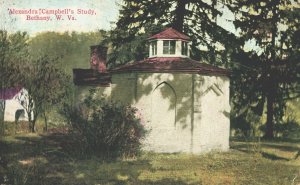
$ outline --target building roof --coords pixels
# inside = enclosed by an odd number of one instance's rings
[[[110,70],[111,73],[136,72],[146,72],[165,73],[178,72],[193,73],[210,75],[225,76],[229,76],[229,71],[225,69],[217,67],[207,64],[196,61],[189,58],[173,57],[155,57],[153,58],[148,58],[144,60],[132,63],[129,63],[117,68]]]
[[[8,100],[12,99],[20,92],[22,88],[20,87],[12,87],[14,88],[10,88],[0,89],[0,100]]]
[[[111,75],[108,73],[101,73],[96,70],[90,69],[73,69],[73,80],[75,84],[81,86],[81,85],[100,86],[109,86],[111,82]]]
[[[179,32],[176,30],[172,28],[167,28],[167,29],[148,38],[149,40],[156,39],[175,39],[190,40],[190,38],[184,34]]]

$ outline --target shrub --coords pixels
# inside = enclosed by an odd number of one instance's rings
[[[299,139],[300,137],[300,126],[298,122],[297,124],[297,121],[293,119],[289,119],[281,123],[277,124],[275,124],[274,130],[277,134],[282,136],[284,138],[288,138]]]
[[[85,152],[91,153],[106,157],[132,157],[138,154],[140,150],[141,142],[145,134],[145,130],[141,123],[140,118],[136,117],[137,109],[128,105],[124,105],[120,103],[111,102],[107,101],[102,98],[95,98],[95,90],[90,90],[90,94],[76,107],[71,116],[71,129],[73,130],[84,147]]]
[[[248,111],[240,115],[236,116],[236,113],[233,111],[231,114],[231,130],[235,131],[233,136],[244,137],[256,137],[261,135],[261,131],[259,130],[260,122],[260,117],[254,114],[254,112],[250,110],[248,110]]]
[[[300,126],[295,119],[287,119],[287,120],[279,122],[275,124],[274,125],[274,135],[277,137],[286,138],[295,139],[299,139],[300,137]],[[264,133],[266,130],[266,126],[265,124],[261,126],[260,128]]]

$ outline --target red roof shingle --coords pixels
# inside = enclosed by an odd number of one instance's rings
[[[10,100],[14,98],[21,90],[23,88],[19,87],[14,87],[12,88],[0,89],[0,100]]]
[[[221,68],[217,67],[207,64],[196,61],[189,58],[173,57],[157,57],[153,58],[148,58],[144,60],[132,63],[127,64],[117,68],[110,70],[111,73],[135,72],[150,72],[165,73],[176,72],[193,73],[211,75],[225,76],[229,76],[229,71],[226,69]]]
[[[177,39],[188,40],[186,41],[190,40],[190,38],[184,34],[179,32],[176,30],[172,28],[167,28],[167,29],[148,38],[148,40],[155,39]]]

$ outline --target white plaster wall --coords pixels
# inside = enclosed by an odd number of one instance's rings
[[[148,131],[148,134],[144,143],[143,149],[158,152],[166,152],[170,153],[177,152],[190,152],[191,148],[191,118],[192,114],[191,109],[192,102],[191,97],[192,75],[190,74],[151,73],[141,73],[139,74],[117,74],[113,75],[112,82],[114,86],[112,90],[112,99],[121,101],[125,103],[131,103],[140,110],[143,116],[142,121]],[[176,99],[168,95],[171,92],[169,84],[175,92]],[[163,84],[155,90],[156,87],[162,83]],[[135,92],[131,91],[135,88]]]
[[[220,150],[225,151],[229,149],[229,142],[230,120],[229,116],[230,112],[229,95],[229,79],[226,77],[206,76],[198,77],[198,81],[196,81],[196,86],[197,92],[195,95],[195,110],[194,119],[195,123],[194,138],[194,143],[200,143],[200,145],[196,146],[193,152],[197,153],[200,152],[204,152],[212,150]]]
[[[136,94],[136,74],[134,73],[126,73],[122,74],[118,74],[112,75],[112,80],[111,99],[114,101],[119,101],[126,104],[133,104]]]

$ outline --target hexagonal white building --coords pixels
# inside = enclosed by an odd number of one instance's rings
[[[114,101],[120,101],[127,104],[131,104],[139,109],[146,127],[149,132],[143,144],[143,149],[149,151],[168,153],[175,153],[179,152],[192,153],[200,153],[215,150],[227,151],[229,147],[230,115],[229,92],[229,72],[224,69],[216,67],[190,59],[189,55],[190,39],[189,37],[171,28],[169,28],[149,38],[149,58],[139,61],[123,65],[123,66],[107,70],[105,66],[106,54],[107,49],[99,46],[91,46],[92,52],[91,69],[73,69],[74,79],[77,89],[77,99],[83,98],[87,91],[92,86],[96,87],[99,93]]]

